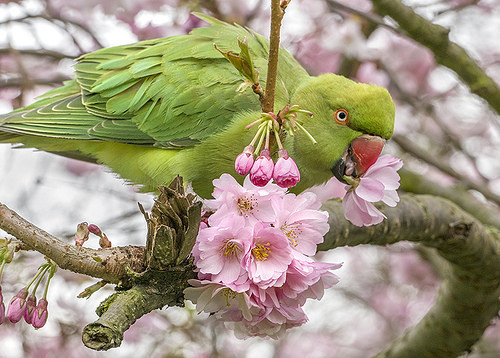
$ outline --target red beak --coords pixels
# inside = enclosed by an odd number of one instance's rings
[[[360,177],[365,174],[369,167],[375,163],[381,152],[386,141],[380,137],[365,134],[358,137],[352,141],[341,158],[334,164],[331,170],[335,177],[340,181],[345,183],[344,176]]]
[[[363,175],[368,169],[371,165],[375,163],[379,156],[385,144],[385,140],[378,136],[362,135],[351,142],[351,157],[354,163],[354,172],[355,176],[359,177]]]

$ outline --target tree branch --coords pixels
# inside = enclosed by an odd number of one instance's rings
[[[455,72],[470,89],[472,92],[486,100],[495,111],[500,115],[500,88],[468,54],[462,47],[450,41],[448,36],[449,30],[441,26],[432,23],[414,12],[412,8],[404,5],[401,1],[395,0],[372,0],[375,9],[379,15],[383,16],[387,15],[394,19],[410,38],[430,49],[434,54],[435,58],[438,63],[451,69]]]
[[[111,283],[119,283],[127,277],[126,270],[126,266],[135,271],[141,271],[144,252],[144,247],[131,246],[110,248],[97,250],[69,244],[44,231],[23,218],[3,204],[0,203],[0,228],[4,230],[21,241],[32,249],[41,253],[53,260],[60,268],[102,279]]]
[[[439,254],[450,263],[450,269],[440,290],[435,304],[425,317],[414,327],[392,343],[391,347],[378,356],[383,357],[455,357],[468,350],[482,335],[500,308],[500,235],[498,231],[484,226],[452,203],[444,199],[423,195],[418,196],[404,195],[396,208],[387,208],[383,210],[388,219],[378,225],[367,228],[355,227],[343,219],[342,208],[339,202],[329,201],[322,207],[330,212],[330,228],[320,249],[325,250],[347,245],[352,246],[363,244],[385,245],[407,240],[420,243],[428,247],[435,248]]]
[[[261,101],[262,111],[266,113],[269,112],[274,112],[274,102],[278,63],[279,53],[280,35],[281,23],[289,0],[271,0],[271,17],[270,40],[270,44],[268,62],[268,66],[266,83],[264,96]]]
[[[457,206],[444,199],[423,195],[416,196],[403,194],[398,207],[382,209],[388,219],[378,225],[367,228],[354,227],[344,219],[341,202],[331,200],[322,207],[330,213],[330,230],[319,250],[327,250],[342,246],[354,246],[362,244],[385,245],[407,240],[433,248],[450,263],[450,270],[441,289],[435,305],[419,324],[409,330],[380,356],[387,357],[455,356],[469,349],[480,337],[500,308],[500,235],[498,231],[484,226]],[[160,274],[153,269],[145,273],[165,285],[146,286],[144,282],[152,281],[141,273],[139,279],[127,295],[120,293],[104,302],[99,312],[102,317],[85,329],[86,344],[95,349],[109,349],[120,341],[124,331],[141,315],[166,304],[175,304],[182,296],[182,288],[193,269],[188,265],[172,268]],[[92,258],[97,254],[109,267],[114,266],[120,256],[125,256],[127,252],[140,252],[141,260],[132,258],[127,261],[132,268],[142,261],[143,248],[117,248],[105,250],[91,250],[66,244],[20,218],[2,204],[0,210],[0,227],[12,234],[29,246],[55,260],[63,268],[117,282],[121,274],[104,273],[102,267]],[[60,255],[59,250],[68,250],[67,255]],[[88,269],[96,264],[97,269]],[[135,310],[135,314],[130,314],[130,309]],[[119,249],[119,255],[112,252]],[[160,279],[170,275],[168,280]],[[122,271],[125,263],[121,261]]]

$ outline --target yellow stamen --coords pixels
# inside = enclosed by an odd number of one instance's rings
[[[221,290],[222,294],[225,296],[226,300],[227,307],[228,306],[230,306],[230,300],[232,300],[237,297],[237,292],[234,291],[229,288],[225,288]]]
[[[254,194],[247,196],[242,196],[238,198],[237,204],[240,214],[247,217],[250,215],[248,214],[254,214],[254,211],[256,211],[258,207],[257,199],[256,199]]]
[[[223,244],[220,248],[219,251],[221,255],[225,257],[225,259],[227,259],[232,260],[232,259],[237,257],[238,255],[242,250],[241,246],[237,242],[233,241],[234,237],[232,238],[223,240]]]
[[[254,248],[252,250],[252,254],[255,258],[255,259],[259,261],[263,261],[267,260],[271,252],[270,243],[265,243],[267,244],[256,244]]]
[[[302,233],[301,227],[299,226],[303,224],[299,222],[295,222],[294,224],[289,225],[285,223],[281,227],[282,232],[287,236],[290,243],[293,247],[297,247],[299,238]]]

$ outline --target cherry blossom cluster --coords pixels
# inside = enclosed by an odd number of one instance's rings
[[[49,261],[39,267],[38,271],[27,286],[23,288],[12,298],[6,311],[3,302],[2,290],[0,286],[0,325],[6,317],[13,323],[18,323],[23,317],[25,322],[31,325],[36,329],[43,327],[47,323],[48,312],[47,308],[48,302],[46,298],[50,281],[54,274],[57,267],[52,261]],[[0,250],[1,267],[0,272],[0,279],[6,263],[12,259],[13,252],[7,245]],[[43,296],[37,303],[36,292],[40,284],[45,276],[47,276],[47,280]]]
[[[338,278],[330,271],[338,268],[342,265],[314,261],[310,256],[315,255],[317,245],[323,241],[323,237],[329,229],[327,212],[319,210],[321,204],[314,193],[292,194],[272,182],[262,187],[253,185],[247,176],[242,187],[230,174],[224,174],[214,181],[214,199],[206,201],[206,205],[214,211],[202,225],[192,252],[199,279],[190,281],[191,286],[184,291],[185,297],[195,303],[198,311],[213,313],[220,318],[241,337],[256,336],[267,336],[278,338],[289,328],[303,324],[308,320],[302,308],[308,298],[321,299],[325,290],[338,282]]]
[[[352,222],[355,226],[368,226],[377,224],[383,221],[385,215],[376,208],[372,203],[380,201],[392,207],[396,206],[399,201],[399,197],[396,190],[400,187],[398,171],[404,165],[401,160],[390,155],[384,155],[379,157],[375,163],[371,165],[361,178],[344,177],[348,185],[343,184],[334,177],[325,184],[311,189],[311,191],[317,194],[321,201],[333,198],[342,198],[344,213],[345,218]]]

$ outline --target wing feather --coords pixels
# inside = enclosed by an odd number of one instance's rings
[[[144,41],[134,44],[103,49],[82,56],[76,60],[75,71],[76,78],[57,89],[50,91],[32,105],[0,117],[0,131],[12,133],[0,136],[0,140],[16,134],[76,139],[96,140],[167,147],[190,147],[223,129],[237,113],[249,110],[259,111],[260,106],[257,96],[249,91],[242,93],[235,92],[244,79],[214,47],[214,43],[224,51],[237,50],[237,39],[246,37],[263,85],[267,69],[268,42],[265,38],[241,26],[228,24],[204,15],[196,14],[212,26],[195,29],[188,35]],[[281,51],[277,99],[282,105],[288,103],[288,96],[308,74],[286,51]]]

